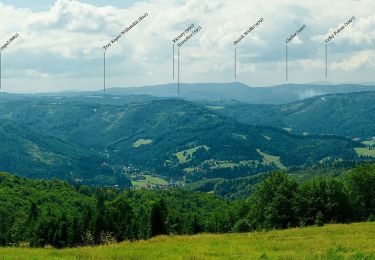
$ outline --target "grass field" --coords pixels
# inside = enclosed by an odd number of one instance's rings
[[[370,146],[375,145],[375,138],[374,136],[371,140],[367,141],[363,141],[362,143],[368,146]]]
[[[375,158],[375,150],[370,150],[370,148],[366,147],[368,148],[355,148],[356,153],[360,156],[366,156],[370,157]]]
[[[262,150],[257,149],[257,151],[263,158],[263,163],[267,165],[274,164],[280,169],[286,169],[286,167],[281,163],[280,158],[281,157],[277,156],[270,155],[261,151]]]
[[[232,138],[233,137],[236,139],[243,140],[247,140],[247,137],[245,135],[239,134],[232,134]]]
[[[190,161],[193,155],[198,149],[203,148],[207,150],[208,152],[209,148],[209,147],[205,145],[201,146],[199,146],[182,151],[175,154],[179,161],[179,163],[185,163]]]
[[[272,139],[271,137],[264,135],[262,136],[269,141],[273,140]]]
[[[151,139],[140,139],[138,140],[132,144],[133,148],[137,148],[143,146],[143,145],[147,145],[153,143],[153,140]]]
[[[146,184],[157,185],[168,185],[169,183],[169,182],[159,177],[155,177],[148,175],[144,175],[145,179],[143,180],[136,181],[132,181],[132,185],[138,188],[144,188],[148,185]]]
[[[209,109],[214,110],[221,110],[225,108],[225,106],[205,106]]]
[[[50,249],[40,249],[6,248],[0,249],[0,259],[375,259],[375,223],[360,223],[348,225],[327,225],[323,227],[311,227],[278,231],[241,234],[211,235],[207,234],[192,236],[164,236],[155,238],[148,241],[128,242],[106,246],[77,248],[60,250]]]

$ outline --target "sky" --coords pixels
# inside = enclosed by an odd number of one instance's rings
[[[177,45],[173,56],[173,40],[192,24],[197,28],[201,26],[202,30],[180,47],[180,79],[183,83],[206,82],[239,82],[252,86],[267,86],[291,83],[331,82],[336,83],[354,83],[375,82],[375,0],[344,0],[338,1],[316,0],[255,0],[173,0],[119,1],[34,0],[22,1],[0,0],[0,46],[4,45],[16,33],[20,36],[9,44],[1,53],[2,92],[55,92],[71,90],[97,90],[103,88],[103,47],[141,16],[147,13],[146,17],[106,50],[106,87],[133,87],[177,82],[177,74],[173,79],[173,58],[177,59]],[[304,25],[307,27],[288,45],[288,80],[286,80],[286,40]],[[235,46],[234,42],[262,17],[264,21]],[[326,42],[327,37],[341,27],[353,16],[355,20],[337,34],[333,40]],[[328,76],[325,77],[325,53],[326,43],[328,49]],[[237,55],[237,77],[234,76],[234,57],[235,47]]]

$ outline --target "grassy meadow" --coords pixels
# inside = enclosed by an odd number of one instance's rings
[[[76,248],[59,250],[55,249],[4,248],[0,249],[0,259],[375,259],[375,223],[359,223],[347,225],[327,225],[323,227],[310,227],[276,231],[241,234],[228,234],[220,235],[206,234],[191,236],[165,236],[157,237],[147,241],[127,242],[105,246]]]
[[[360,156],[365,156],[375,158],[375,150],[373,150],[368,147],[364,148],[357,148],[355,149],[356,153]]]
[[[267,165],[274,164],[280,169],[286,169],[286,167],[281,163],[280,158],[279,156],[275,156],[267,154],[263,152],[259,149],[257,149],[257,151],[263,158],[263,163]]]
[[[147,187],[148,184],[153,185],[168,185],[169,183],[169,182],[159,177],[149,176],[151,175],[144,175],[145,179],[142,180],[132,181],[132,185],[137,188],[143,188]]]
[[[153,140],[151,139],[140,139],[138,140],[132,144],[133,148],[137,148],[142,146],[152,144],[153,142]]]
[[[185,163],[190,161],[193,155],[198,149],[203,148],[207,151],[209,150],[209,147],[205,145],[201,146],[199,146],[182,151],[175,154],[178,159],[180,163]]]

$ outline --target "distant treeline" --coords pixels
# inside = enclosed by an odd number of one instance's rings
[[[123,191],[105,188],[91,188],[84,186],[72,186],[59,180],[31,180],[7,174],[0,174],[0,245],[5,246],[29,245],[35,247],[50,245],[58,248],[67,247],[112,243],[117,241],[147,239],[153,236],[164,234],[193,234],[203,232],[217,233],[236,232],[244,232],[256,230],[281,229],[292,227],[311,225],[324,225],[324,223],[348,223],[356,221],[372,221],[375,217],[375,165],[367,164],[355,168],[343,177],[318,177],[299,184],[292,178],[282,172],[273,172],[257,185],[252,195],[245,200],[229,201],[211,194],[178,189],[162,191],[132,190]]]

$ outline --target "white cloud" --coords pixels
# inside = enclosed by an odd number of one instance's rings
[[[291,47],[295,54],[291,63],[291,68],[300,70],[302,74],[309,74],[311,70],[320,70],[324,64],[324,36],[354,15],[357,19],[354,24],[350,26],[335,40],[336,48],[330,54],[330,69],[356,72],[364,67],[374,67],[375,17],[373,13],[375,2],[371,0],[356,1],[348,0],[333,3],[322,0],[311,1],[283,0],[258,1],[238,0],[188,0],[183,2],[171,0],[154,0],[138,3],[127,9],[121,9],[110,6],[99,7],[74,0],[57,0],[51,9],[41,12],[35,12],[29,9],[18,9],[0,3],[0,15],[2,19],[0,34],[3,41],[16,32],[20,34],[20,39],[5,51],[14,61],[5,63],[4,70],[30,71],[23,76],[37,79],[46,75],[51,79],[64,77],[81,77],[79,88],[88,88],[82,79],[97,77],[101,71],[103,50],[103,46],[146,11],[150,15],[107,51],[109,73],[109,80],[121,85],[139,85],[171,81],[172,57],[172,39],[192,23],[202,26],[203,30],[191,39],[182,49],[185,80],[191,82],[204,78],[208,81],[216,81],[218,74],[221,80],[233,81],[233,41],[250,26],[261,18],[265,21],[238,45],[239,71],[243,80],[250,84],[266,85],[273,81],[272,76],[283,72],[284,67],[285,40],[305,23],[307,29],[293,40]],[[49,56],[57,61],[55,71],[51,71],[51,66],[39,64],[48,64]],[[33,53],[33,60],[21,65],[21,60],[27,58],[24,53]],[[73,70],[71,64],[79,61],[80,67]],[[33,62],[38,63],[37,69],[33,66]],[[263,77],[267,72],[270,77]]]
[[[360,69],[367,67],[368,68],[375,68],[375,51],[362,51],[357,53],[356,53],[351,56],[348,58],[340,61],[334,62],[330,65],[330,69],[333,70],[352,71]]]
[[[28,77],[32,78],[36,78],[45,79],[49,77],[49,74],[47,73],[43,73],[37,70],[28,69],[24,71],[24,74]]]

